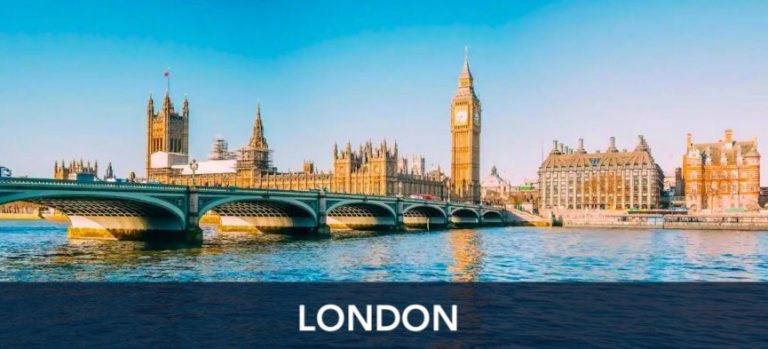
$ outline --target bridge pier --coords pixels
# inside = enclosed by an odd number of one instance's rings
[[[188,242],[202,242],[202,230],[196,225],[190,228],[184,229],[175,221],[171,218],[123,217],[97,216],[92,217],[82,216],[69,216],[71,225],[67,230],[68,239],[108,240],[147,241],[153,240]]]
[[[276,233],[281,234],[285,233],[296,234],[306,234],[314,232],[317,227],[313,217],[249,217],[227,216],[220,216],[221,222],[219,226],[219,231],[226,232],[240,232],[263,233]]]

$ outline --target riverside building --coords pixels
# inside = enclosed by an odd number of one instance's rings
[[[729,129],[724,132],[724,139],[711,143],[694,143],[691,133],[687,134],[687,148],[686,153],[683,157],[683,176],[686,205],[690,211],[703,211],[714,212],[748,210],[755,210],[759,208],[758,203],[760,192],[760,155],[758,151],[758,143],[756,138],[746,141],[737,141],[733,139],[733,131]]]
[[[333,173],[316,172],[313,161],[305,161],[302,172],[279,172],[272,164],[272,152],[264,135],[261,111],[258,107],[250,141],[246,146],[231,152],[225,140],[217,138],[212,145],[210,159],[198,162],[191,159],[188,152],[190,115],[189,102],[185,97],[181,112],[176,112],[168,91],[165,95],[161,108],[156,112],[152,97],[149,98],[146,111],[147,125],[146,175],[148,181],[169,184],[212,186],[231,186],[291,190],[324,189],[333,192],[376,195],[429,196],[445,200],[480,203],[481,191],[479,171],[481,107],[474,90],[473,78],[466,55],[459,77],[458,89],[451,102],[451,179],[438,168],[428,172],[425,167],[426,159],[417,155],[408,159],[400,156],[396,143],[389,147],[385,141],[375,145],[369,141],[354,150],[349,143],[342,149],[335,145],[333,151]]]
[[[272,151],[267,144],[260,105],[257,109],[256,117],[248,144],[234,151],[229,151],[229,144],[221,138],[215,138],[208,161],[191,161],[188,151],[189,101],[184,99],[182,114],[176,111],[167,92],[159,112],[155,112],[151,95],[147,107],[147,181],[168,184],[207,186],[256,188],[290,190],[324,189],[333,192],[378,195],[428,195],[443,199],[448,197],[448,180],[440,170],[427,173],[423,167],[425,160],[421,157],[414,157],[414,167],[405,166],[399,156],[397,144],[389,147],[385,141],[376,146],[370,141],[354,150],[349,142],[342,150],[334,144],[333,155],[333,173],[317,172],[313,161],[305,161],[300,172],[280,172],[272,164]]]
[[[605,152],[596,151],[589,154],[585,149],[581,138],[578,147],[573,149],[555,141],[553,148],[539,168],[540,197],[539,204],[543,210],[564,209],[596,209],[607,210],[656,209],[660,207],[664,175],[651,154],[651,150],[643,136],[639,136],[635,149],[631,151],[616,149],[615,138],[611,136],[609,146]]]

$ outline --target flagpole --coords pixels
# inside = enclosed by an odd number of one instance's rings
[[[167,86],[167,94],[171,93],[170,92],[170,78],[171,72],[170,74],[170,69],[169,67],[166,71]]]

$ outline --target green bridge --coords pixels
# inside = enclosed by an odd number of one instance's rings
[[[0,204],[22,201],[53,208],[67,215],[71,223],[67,233],[70,238],[125,240],[173,239],[192,241],[202,241],[202,233],[199,224],[200,217],[207,212],[218,214],[221,218],[219,229],[223,231],[250,231],[301,234],[328,234],[333,230],[380,230],[427,229],[510,224],[515,218],[502,208],[467,204],[393,197],[331,193],[320,191],[296,191],[234,188],[194,187],[152,184],[71,181],[61,180],[16,178],[1,178],[0,183]]]

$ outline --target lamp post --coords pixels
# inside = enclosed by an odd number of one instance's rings
[[[192,185],[193,187],[196,186],[195,176],[199,165],[198,164],[198,163],[194,158],[190,163],[189,165],[192,172]]]

